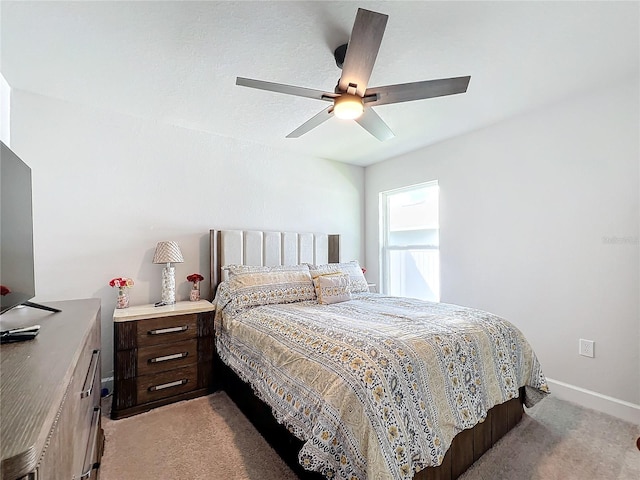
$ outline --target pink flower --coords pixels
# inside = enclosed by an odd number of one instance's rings
[[[110,280],[109,285],[112,287],[124,288],[125,287],[132,287],[134,284],[133,280],[129,278],[119,277],[117,277]]]

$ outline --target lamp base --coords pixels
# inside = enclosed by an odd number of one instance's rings
[[[175,268],[171,266],[165,266],[162,271],[162,292],[161,297],[164,304],[175,304]]]

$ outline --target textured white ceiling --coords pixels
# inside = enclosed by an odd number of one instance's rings
[[[227,137],[359,165],[368,165],[446,139],[630,76],[639,76],[639,2],[319,2],[12,2],[4,0],[0,3],[1,35],[1,70],[11,87]],[[340,75],[333,58],[334,48],[347,41],[358,6],[390,15],[386,31],[369,85],[376,86],[456,76],[472,75],[467,94],[376,107],[377,112],[397,135],[394,139],[381,143],[352,121],[330,120],[298,139],[285,139],[288,133],[327,106],[324,102],[235,86],[236,76],[332,91]]]

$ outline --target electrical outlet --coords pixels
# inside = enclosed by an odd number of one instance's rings
[[[594,358],[595,356],[594,350],[595,342],[591,340],[579,339],[579,354],[588,357]]]

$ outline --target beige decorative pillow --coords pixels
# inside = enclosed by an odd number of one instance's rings
[[[349,275],[345,273],[333,273],[316,276],[313,280],[319,304],[331,304],[346,301],[351,299],[351,295],[349,290],[350,280]]]
[[[349,275],[349,288],[350,293],[364,293],[369,292],[369,288],[361,268],[357,261],[350,261],[352,262],[340,263],[332,263],[321,265],[313,265],[309,264],[309,268],[312,278],[329,273],[344,273]]]
[[[299,271],[308,272],[308,265],[304,264],[298,265],[288,265],[266,266],[244,265],[230,264],[222,267],[222,269],[228,271],[230,276],[238,274],[247,273],[269,272],[280,271]]]
[[[315,300],[316,296],[314,285],[309,272],[305,267],[300,269],[290,270],[275,269],[268,271],[250,271],[231,275],[227,283],[229,295],[234,308],[282,303],[288,303],[309,300]],[[271,267],[263,267],[269,269]]]

